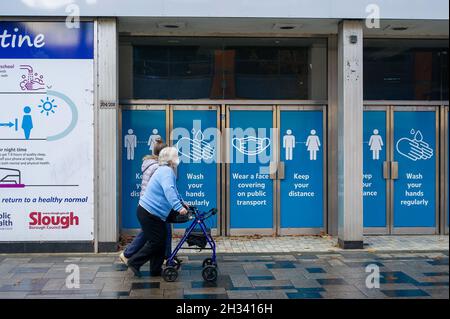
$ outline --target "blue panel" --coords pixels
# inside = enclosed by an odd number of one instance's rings
[[[269,177],[268,171],[263,170],[268,167],[271,157],[271,146],[272,142],[270,130],[273,122],[273,115],[272,111],[230,111],[230,126],[233,130],[231,137],[230,154],[232,154],[232,162],[230,165],[230,228],[273,228],[273,182]]]
[[[281,228],[314,228],[323,227],[323,153],[324,149],[323,140],[323,111],[282,111],[280,133],[281,159],[285,164],[285,179],[281,181]]]
[[[93,59],[94,43],[94,28],[92,22],[80,22],[80,28],[67,28],[65,22],[0,22],[0,58],[9,59],[18,59],[22,58],[31,59]]]
[[[394,117],[394,160],[398,161],[399,171],[399,179],[394,181],[394,227],[435,227],[436,193],[436,117],[435,112],[395,112]]]
[[[365,111],[363,117],[363,184],[363,195],[364,227],[387,227],[386,206],[386,181],[383,177],[383,162],[386,161],[386,111]]]
[[[177,173],[179,191],[184,200],[190,205],[194,205],[202,211],[207,211],[218,206],[217,199],[217,170],[216,153],[219,136],[219,132],[217,129],[217,111],[215,110],[197,110],[199,111],[178,110],[173,112],[173,145],[179,149],[181,163],[178,168]],[[217,227],[217,215],[207,220],[207,225],[212,228]],[[175,224],[175,228],[186,228],[189,223],[183,224]]]
[[[122,113],[122,209],[122,229],[128,229],[141,228],[136,216],[136,210],[139,200],[142,179],[141,168],[143,157],[150,154],[149,140],[151,142],[151,136],[160,135],[165,141],[166,137],[166,129],[165,125],[166,121],[165,111],[150,111],[124,110]],[[134,139],[133,135],[136,136],[136,147],[132,148],[133,144],[128,143],[129,147],[125,147],[124,140],[133,141]]]

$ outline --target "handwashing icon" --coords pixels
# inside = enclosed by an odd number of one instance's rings
[[[243,138],[233,138],[232,143],[233,147],[241,153],[245,155],[254,156],[260,154],[264,151],[270,146],[271,142],[270,138],[258,138],[254,136],[251,136]]]
[[[186,137],[181,138],[176,144],[176,147],[181,154],[190,159],[195,161],[202,160],[209,160],[213,159],[214,155],[214,147],[209,143],[204,140],[204,135],[199,129],[196,133],[193,129],[194,138],[193,139]]]
[[[45,84],[43,80],[43,75],[34,72],[33,67],[29,65],[20,65],[20,69],[28,71],[26,75],[22,75],[22,80],[19,85],[20,85],[21,90],[26,91],[30,91],[41,90],[45,89]]]
[[[413,161],[422,160],[426,160],[430,159],[433,155],[433,149],[428,146],[430,145],[423,140],[423,136],[420,130],[416,131],[413,129],[409,132],[415,137],[412,139],[405,137],[399,139],[396,145],[396,148],[399,154]]]

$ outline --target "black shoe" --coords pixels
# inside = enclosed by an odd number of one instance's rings
[[[183,261],[177,257],[174,257],[174,261],[175,260],[177,264],[181,265]]]
[[[128,264],[128,268],[133,272],[136,277],[141,277],[142,275],[139,269],[130,264]]]
[[[150,273],[150,277],[160,277],[162,273],[162,270],[158,270],[160,271],[151,271]]]

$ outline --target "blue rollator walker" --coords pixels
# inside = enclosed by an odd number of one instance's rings
[[[191,225],[186,230],[182,238],[167,260],[166,265],[162,273],[163,279],[168,282],[173,282],[177,280],[178,276],[178,271],[182,264],[176,256],[179,250],[184,249],[189,249],[212,250],[212,257],[204,259],[203,264],[202,276],[205,281],[212,282],[216,282],[218,275],[216,257],[216,246],[211,234],[211,230],[205,224],[205,220],[217,214],[217,209],[214,208],[207,212],[201,212],[195,207],[189,207],[188,213],[185,215],[178,215],[172,218],[169,222],[174,223],[184,223],[190,220],[193,220]],[[185,242],[188,242],[189,247],[182,247]],[[210,247],[206,248],[208,243]],[[190,246],[197,246],[197,248],[193,247]]]

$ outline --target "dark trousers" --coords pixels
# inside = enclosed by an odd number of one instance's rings
[[[124,256],[129,259],[130,258],[140,250],[145,244],[147,240],[146,239],[143,231],[141,230],[129,245],[127,245],[124,251]],[[167,223],[166,223],[168,235],[166,242],[166,250],[165,255],[166,259],[170,257],[172,250],[172,229],[171,224]]]
[[[156,275],[161,271],[165,255],[165,249],[167,237],[167,227],[164,221],[148,212],[139,205],[137,211],[137,216],[143,230],[145,238],[147,241],[143,247],[134,255],[128,260],[128,264],[138,269],[148,261],[150,261],[150,271],[152,275]]]

